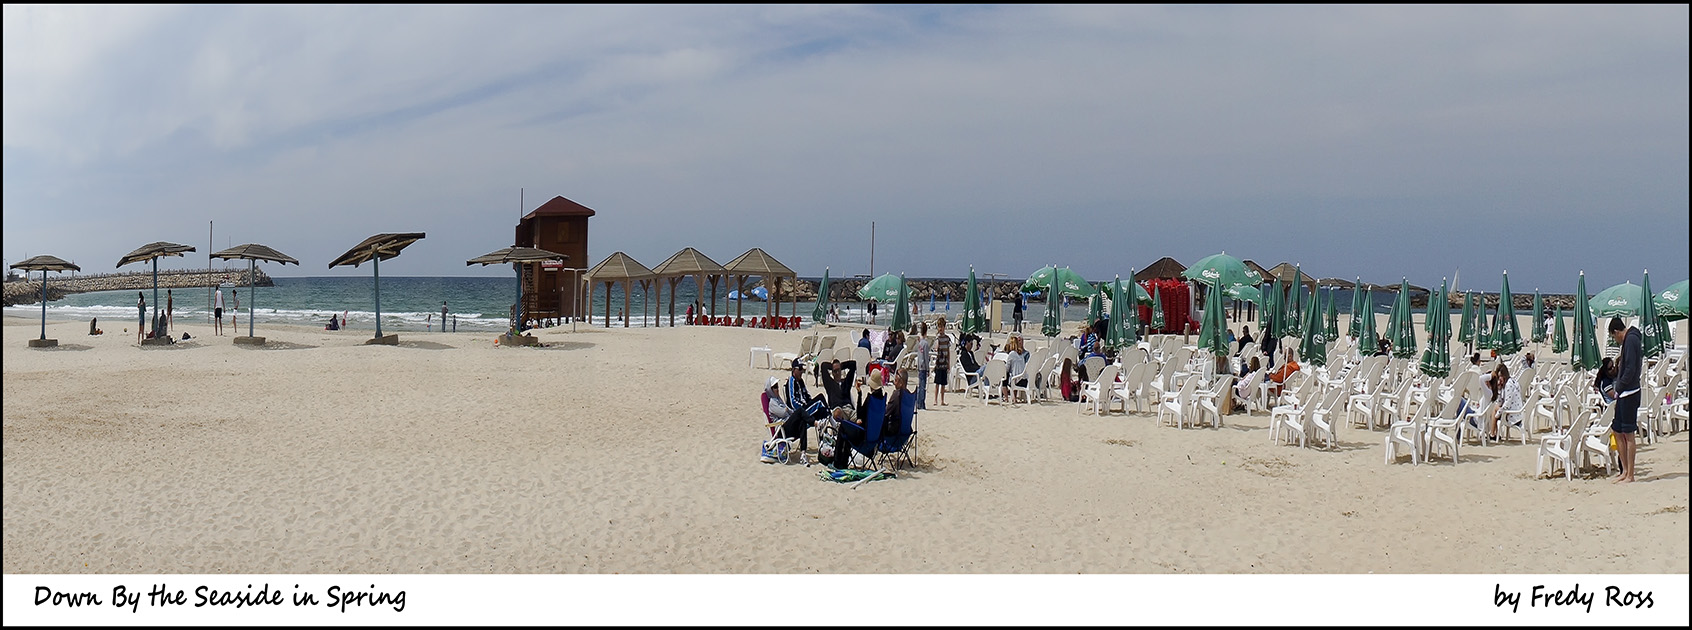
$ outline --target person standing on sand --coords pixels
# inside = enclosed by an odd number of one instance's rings
[[[1642,347],[1642,335],[1637,327],[1627,326],[1620,317],[1614,317],[1610,320],[1608,331],[1612,340],[1622,347],[1617,363],[1617,372],[1614,388],[1616,392],[1615,412],[1611,428],[1617,440],[1617,449],[1622,470],[1615,483],[1632,483],[1635,479],[1635,467],[1637,419],[1642,397],[1640,383],[1643,362]]]
[[[949,371],[951,363],[951,339],[946,333],[946,318],[942,316],[937,319],[937,334],[934,346],[935,359],[933,372],[937,404],[944,407],[944,393],[948,383]],[[925,398],[929,393],[925,391],[920,394]]]
[[[916,409],[922,410],[926,409],[926,402],[932,356],[931,352],[932,346],[928,337],[927,322],[919,322],[918,329],[918,336],[913,346],[916,357],[916,364],[918,372],[918,393]]]
[[[174,305],[174,301],[170,289],[167,289],[167,297],[166,320],[165,329],[167,332],[174,327],[173,315]]]
[[[214,335],[222,336],[222,316],[224,308],[224,301],[221,288],[217,288],[214,292],[213,310],[214,318]]]
[[[1018,291],[1013,302],[1013,331],[1019,333],[1023,331],[1023,327],[1025,303],[1025,299],[1022,293]]]
[[[238,295],[238,290],[232,289],[231,293],[233,302],[233,307],[231,310],[231,320],[232,324],[235,328],[236,335],[238,335],[240,302]]]
[[[442,331],[447,333],[447,327],[448,311],[447,302],[443,301],[441,309],[441,315]]]
[[[138,291],[138,309],[139,313],[138,324],[138,344],[145,338],[146,320],[146,307],[145,296],[143,292]]]

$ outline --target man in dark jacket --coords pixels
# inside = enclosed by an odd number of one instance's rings
[[[1615,412],[1611,427],[1616,437],[1618,454],[1622,468],[1621,475],[1614,481],[1618,483],[1630,483],[1634,480],[1636,445],[1634,438],[1637,430],[1637,419],[1642,397],[1640,379],[1643,366],[1642,335],[1636,327],[1626,326],[1621,317],[1613,317],[1607,328],[1612,340],[1621,346],[1614,389],[1616,393]]]

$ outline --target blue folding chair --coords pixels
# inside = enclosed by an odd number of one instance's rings
[[[898,427],[893,427],[882,436],[878,448],[880,452],[880,463],[896,469],[901,463],[907,466],[914,466],[915,454],[915,433],[914,420],[916,415],[917,393],[906,391],[901,396],[900,418]]]
[[[864,405],[865,419],[865,437],[861,443],[854,444],[851,448],[873,463],[882,437],[886,407],[886,401],[882,398],[871,398]]]

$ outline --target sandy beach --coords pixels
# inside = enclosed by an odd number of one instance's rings
[[[399,347],[360,346],[370,333],[259,325],[270,345],[240,348],[202,324],[181,326],[196,338],[170,347],[142,348],[114,322],[104,336],[88,337],[86,322],[49,322],[59,349],[30,350],[40,321],[8,316],[4,328],[4,572],[19,573],[1687,573],[1688,435],[1685,431],[1639,449],[1640,483],[1618,487],[1605,478],[1534,479],[1535,443],[1464,447],[1459,465],[1382,464],[1382,431],[1344,430],[1336,451],[1270,444],[1266,415],[1232,415],[1223,429],[1159,429],[1149,414],[1084,415],[1065,402],[990,408],[958,392],[917,416],[926,460],[921,468],[853,489],[817,479],[817,467],[762,464],[756,454],[764,432],[756,401],[765,379],[783,372],[748,366],[748,346],[795,352],[805,333],[716,328],[548,329],[536,332],[547,348],[499,348],[490,333],[401,333]]]

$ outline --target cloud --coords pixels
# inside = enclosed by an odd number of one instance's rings
[[[723,260],[758,245],[806,274],[868,264],[868,223],[877,221],[877,269],[902,268],[915,275],[956,275],[972,261],[1012,275],[1055,262],[1104,278],[1168,254],[1186,262],[1223,249],[1266,264],[1301,260],[1314,273],[1430,283],[1459,266],[1478,275],[1509,266],[1519,281],[1561,286],[1582,266],[1620,277],[1646,267],[1686,275],[1688,17],[1685,7],[753,6],[460,6],[6,7],[5,73],[6,258],[52,248],[67,216],[114,229],[60,247],[114,258],[139,231],[191,240],[213,218],[237,240],[266,238],[303,260],[331,257],[374,231],[427,230],[432,236],[402,258],[413,274],[465,274],[461,260],[506,244],[524,186],[529,207],[560,194],[595,208],[593,256],[623,250],[650,264],[688,245]],[[1663,226],[1640,236],[1643,245],[1597,261],[1558,253],[1590,248],[1594,232],[1627,223]]]

